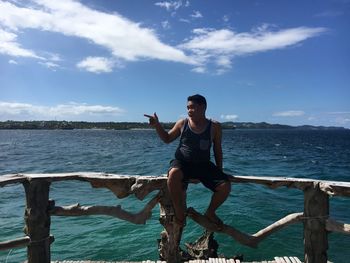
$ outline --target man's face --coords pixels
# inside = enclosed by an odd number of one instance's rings
[[[192,101],[188,101],[187,105],[187,109],[188,115],[190,118],[197,118],[203,116],[205,111],[205,105],[200,105]]]

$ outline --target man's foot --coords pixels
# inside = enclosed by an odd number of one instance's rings
[[[215,224],[215,227],[216,225],[218,231],[221,231],[223,228],[224,223],[223,222],[215,213],[210,213],[207,211],[204,215],[211,223]]]

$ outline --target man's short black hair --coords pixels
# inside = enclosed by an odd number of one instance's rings
[[[207,105],[207,103],[205,97],[199,94],[194,94],[196,95],[189,96],[187,99],[187,101],[191,101],[196,103],[200,105],[204,105],[206,109]]]

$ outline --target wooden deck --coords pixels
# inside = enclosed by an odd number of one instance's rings
[[[296,257],[290,257],[284,256],[286,257],[276,257],[275,256],[273,260],[257,261],[243,261],[231,259],[219,258],[209,258],[209,260],[191,260],[183,263],[303,263]],[[166,261],[156,261],[146,260],[144,261],[137,262],[127,261],[115,261],[111,262],[103,261],[53,261],[50,263],[166,263]]]
[[[24,187],[26,200],[25,217],[25,236],[12,240],[6,240],[0,243],[0,250],[7,250],[19,247],[27,247],[28,263],[117,263],[115,262],[81,260],[69,261],[51,261],[50,245],[55,240],[50,233],[51,216],[72,216],[105,215],[110,216],[136,224],[144,224],[151,216],[152,209],[159,203],[160,213],[159,223],[164,227],[158,249],[159,255],[170,263],[180,262],[179,243],[181,239],[182,228],[174,222],[174,209],[167,189],[165,176],[150,176],[124,175],[88,172],[74,172],[72,173],[44,174],[9,174],[0,176],[0,187],[21,183]],[[304,197],[304,210],[287,215],[253,234],[242,232],[232,226],[224,224],[220,230],[208,218],[191,208],[187,209],[187,216],[209,232],[219,232],[232,237],[234,241],[250,247],[257,248],[258,244],[280,229],[294,223],[302,223],[304,227],[304,257],[305,263],[327,263],[328,232],[336,232],[344,234],[350,234],[350,224],[339,222],[331,218],[329,212],[329,196],[336,196],[350,197],[350,182],[342,182],[324,181],[301,178],[241,176],[235,175],[229,178],[232,183],[252,183],[264,185],[274,189],[282,186],[303,191]],[[91,206],[82,206],[77,204],[62,206],[55,206],[55,200],[49,200],[50,183],[67,180],[75,180],[89,182],[93,188],[105,188],[111,191],[118,199],[133,195],[138,199],[142,200],[153,191],[157,191],[140,212],[131,212],[124,209],[120,205],[114,206],[95,205]],[[193,260],[185,263],[302,263],[298,258],[288,256],[276,257],[267,260],[253,261],[248,261],[219,258],[214,258],[207,260]],[[211,253],[210,240],[205,237],[196,243],[195,251],[200,251],[189,255],[203,257],[214,256],[216,253]],[[146,260],[137,262],[123,261],[118,261],[118,263],[162,263],[166,262]]]

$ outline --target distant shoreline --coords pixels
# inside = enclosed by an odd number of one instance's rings
[[[56,129],[64,130],[83,129],[106,130],[148,130],[152,129],[147,122],[94,122],[72,121],[4,121],[0,123],[0,129],[24,129],[47,130],[58,130]],[[310,125],[294,126],[278,124],[272,124],[264,122],[257,123],[249,122],[222,122],[221,124],[223,129],[274,129],[297,130],[350,130],[344,127],[324,126],[314,126]],[[160,124],[166,129],[171,129],[175,123],[173,122],[168,122]]]

